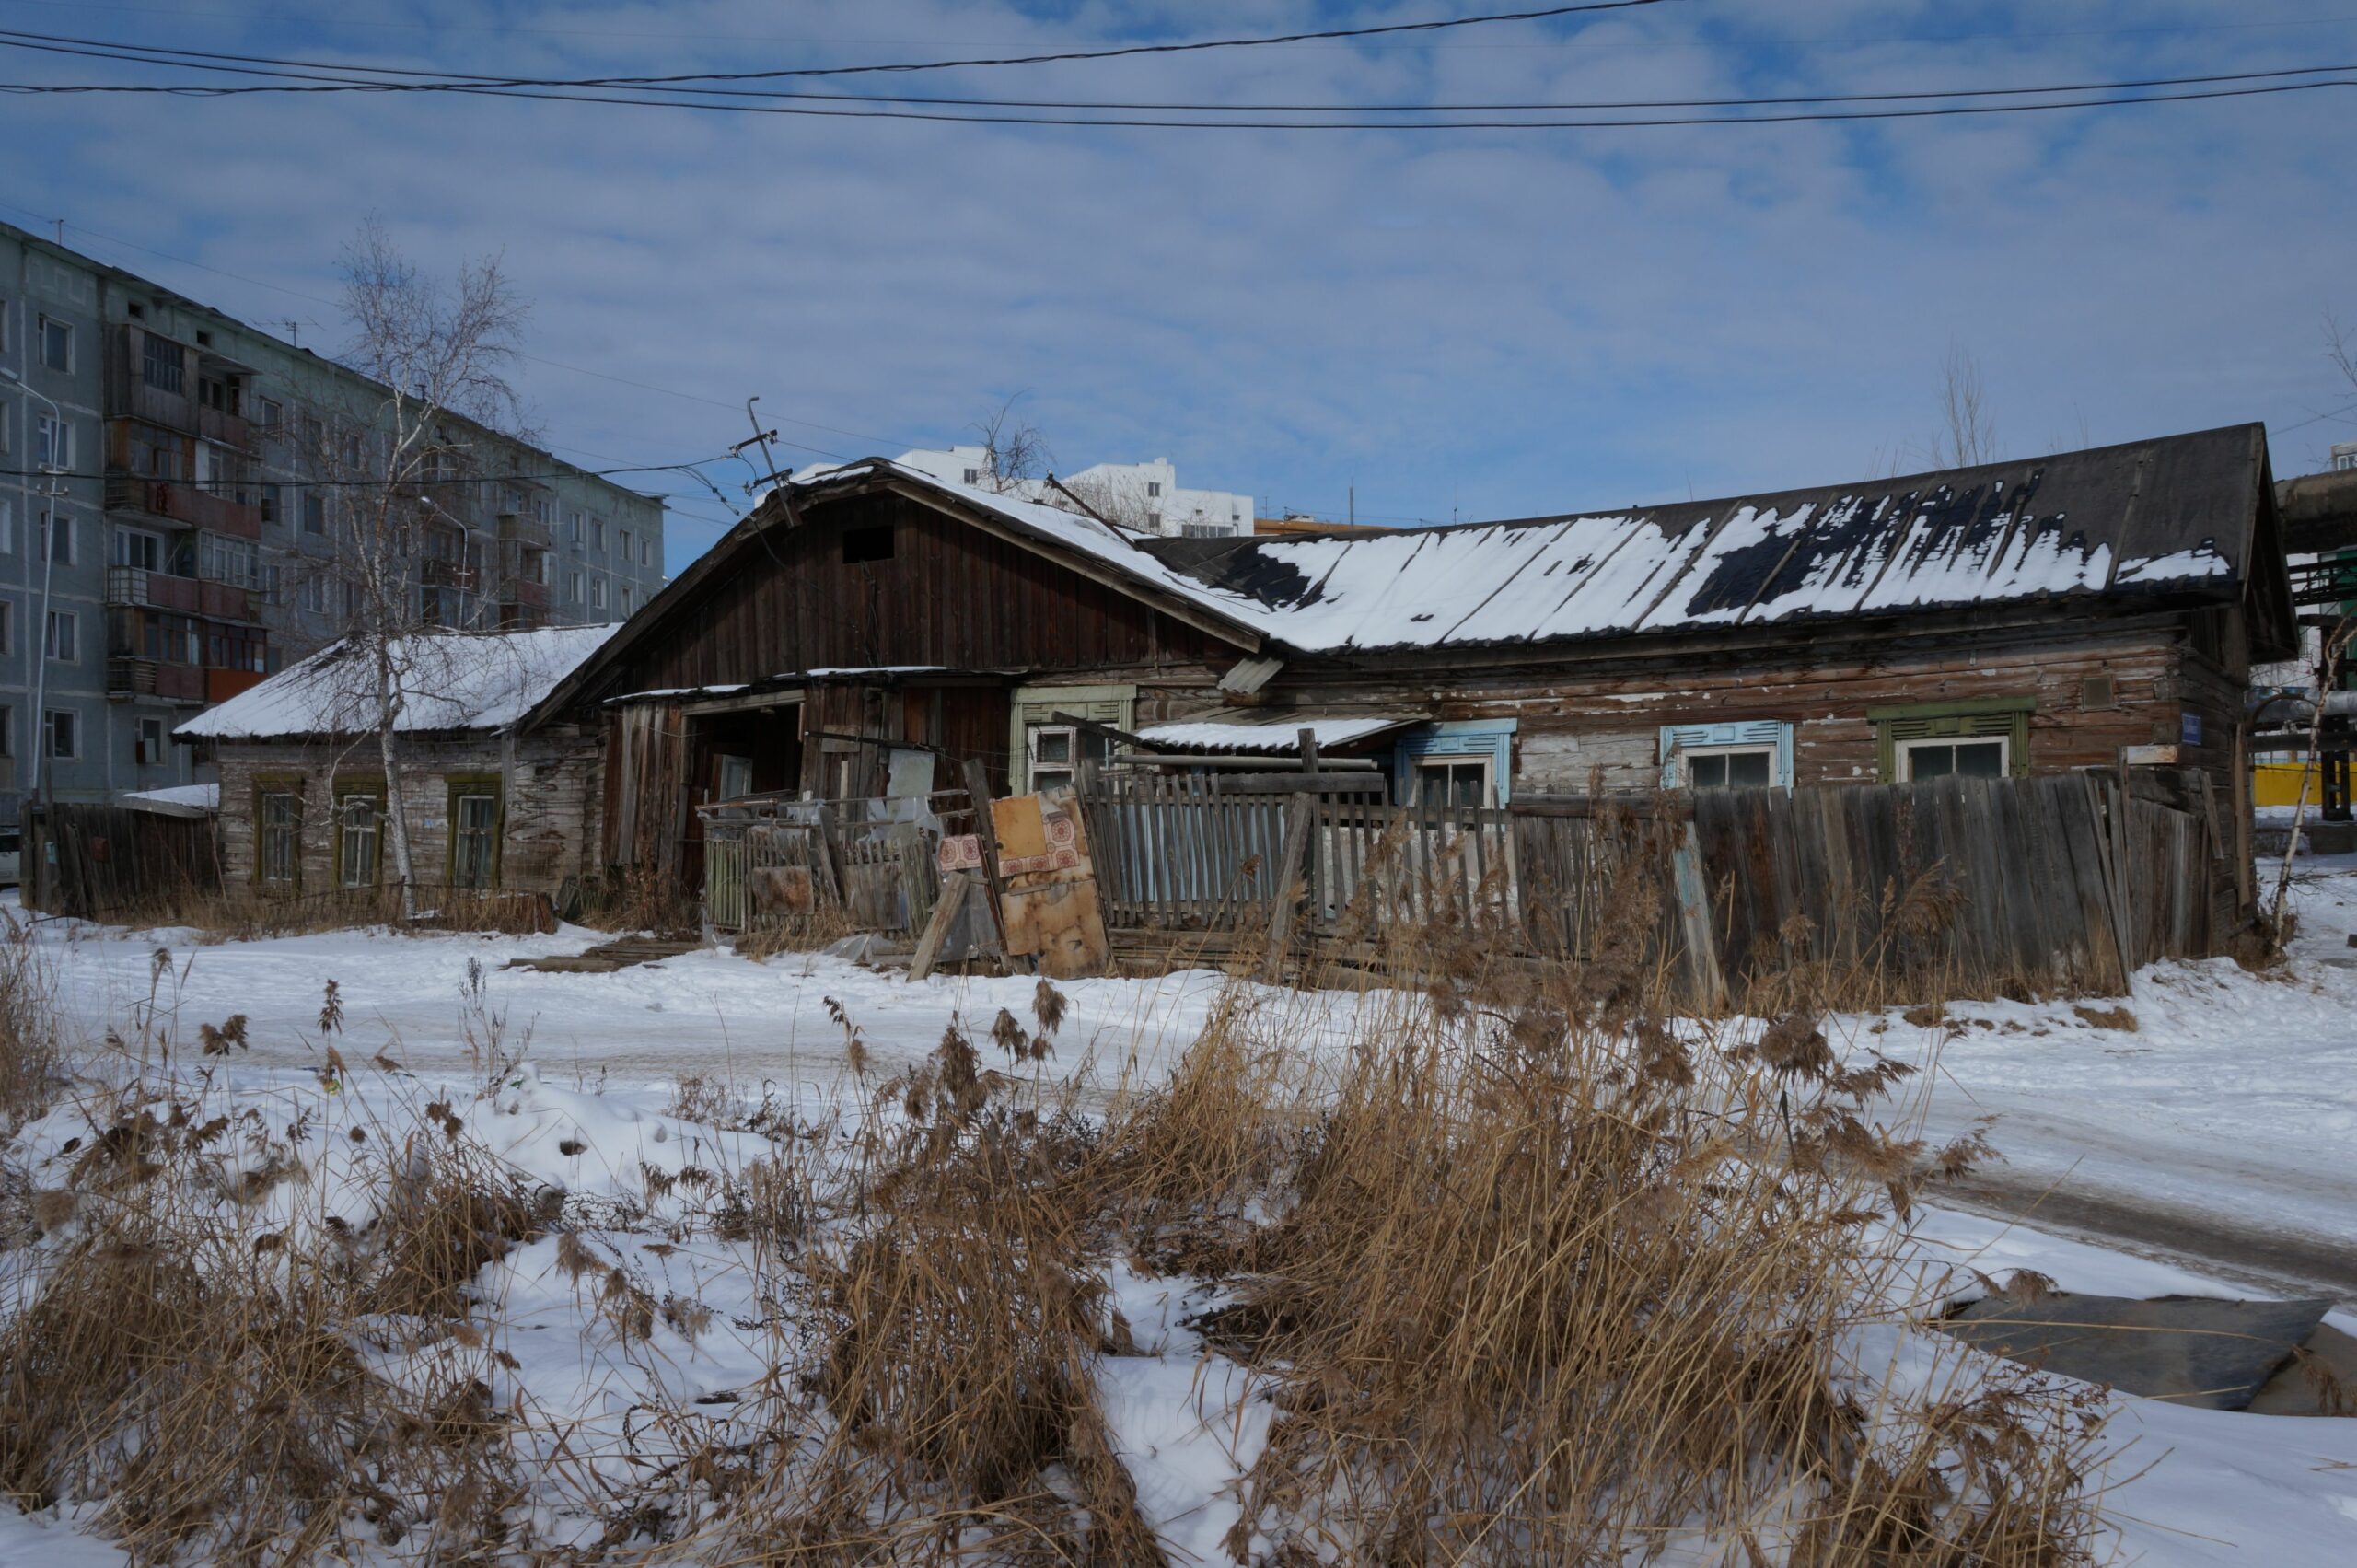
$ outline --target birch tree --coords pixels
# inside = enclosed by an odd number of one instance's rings
[[[469,526],[470,497],[499,478],[491,471],[493,434],[527,438],[525,410],[510,377],[528,312],[495,256],[465,261],[447,282],[424,275],[373,217],[344,249],[343,303],[354,332],[343,362],[378,383],[371,397],[320,424],[314,470],[333,473],[336,515],[331,554],[316,565],[340,592],[343,639],[363,696],[353,733],[373,738],[384,772],[387,838],[403,918],[416,915],[416,877],[401,784],[401,721],[418,676],[415,655],[419,634],[482,616],[493,562]],[[477,606],[471,617],[445,614],[446,588]]]

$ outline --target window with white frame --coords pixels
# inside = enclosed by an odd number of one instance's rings
[[[1791,723],[1776,720],[1750,720],[1662,726],[1659,737],[1663,787],[1690,789],[1791,787],[1793,784],[1794,730]]]
[[[14,601],[0,598],[0,656],[14,654]]]
[[[652,543],[650,539],[642,536],[639,552],[639,563],[642,568],[651,566]]]
[[[116,566],[135,568],[149,571],[160,570],[163,554],[163,541],[159,534],[119,527],[113,533],[110,563]]]
[[[69,566],[76,563],[76,537],[72,518],[64,512],[52,510],[49,516],[45,558],[52,559],[59,564]]]
[[[290,886],[296,882],[299,869],[300,796],[291,788],[266,788],[259,793],[256,845],[256,879],[267,885]]]
[[[74,369],[74,329],[70,324],[43,315],[38,324],[38,350],[41,365],[52,371],[69,373]]]
[[[41,412],[35,419],[35,460],[37,468],[70,470],[74,463],[74,427],[71,422]]]
[[[1494,806],[1494,758],[1490,755],[1432,753],[1415,758],[1411,782],[1413,804],[1480,808]]]
[[[163,718],[157,716],[141,716],[136,722],[134,738],[134,763],[141,766],[157,766],[166,761],[167,735]]]
[[[48,612],[44,640],[44,655],[51,660],[68,663],[78,662],[78,613],[71,610],[52,610]]]
[[[1101,731],[1080,727],[1058,717],[1078,718],[1119,731],[1133,727],[1135,687],[1122,684],[1063,687],[1021,687],[1011,693],[1013,752],[1022,770],[1012,780],[1017,793],[1068,787],[1075,784],[1082,762],[1103,762],[1111,755],[1112,740]]]
[[[606,580],[601,575],[593,575],[589,581],[590,603],[592,608],[601,610],[606,606]]]
[[[322,615],[328,612],[329,603],[328,580],[313,572],[303,576],[297,587],[297,609],[306,613]]]
[[[569,603],[581,604],[584,598],[584,575],[579,570],[568,572],[567,585],[568,588],[567,598]]]
[[[77,759],[80,755],[78,714],[75,711],[67,709],[52,709],[44,715],[44,742],[46,753],[50,758],[67,761]]]
[[[589,544],[591,549],[602,553],[606,547],[606,527],[604,519],[593,517],[590,521],[590,534]]]
[[[16,549],[15,533],[15,518],[12,501],[0,498],[0,554],[13,554]]]
[[[1072,787],[1076,782],[1079,765],[1084,761],[1105,762],[1112,753],[1109,738],[1097,732],[1070,725],[1030,725],[1027,729],[1027,776],[1032,792]]]
[[[629,528],[620,528],[617,535],[618,555],[621,562],[627,565],[633,556],[633,532]]]
[[[2009,737],[1910,738],[1894,742],[1900,782],[1916,782],[1943,777],[2001,778],[2008,775],[2011,758]]]
[[[634,594],[632,585],[624,584],[619,589],[619,607],[622,614],[627,617],[633,613],[634,607]]]

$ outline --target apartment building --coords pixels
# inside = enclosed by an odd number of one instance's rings
[[[102,800],[122,792],[196,782],[190,749],[171,739],[177,724],[333,640],[346,625],[348,586],[336,563],[339,526],[382,472],[388,389],[331,361],[122,270],[0,222],[0,823],[12,822],[35,779],[59,799]],[[435,523],[422,533],[411,587],[424,621],[488,628],[598,623],[625,618],[662,585],[664,505],[466,421],[449,420],[435,439]]]
[[[1076,496],[1103,519],[1140,531],[1176,537],[1222,537],[1249,535],[1254,531],[1254,499],[1248,494],[1178,486],[1174,465],[1165,457],[1146,462],[1095,464],[1061,478],[1068,494],[1039,480],[1020,480],[1004,486],[1004,493],[1071,511]],[[946,448],[909,450],[895,460],[945,482],[997,489],[988,482],[990,454],[981,446],[953,446]]]

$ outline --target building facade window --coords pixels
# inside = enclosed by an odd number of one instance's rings
[[[78,613],[75,611],[52,610],[48,612],[44,640],[44,656],[51,660],[66,663],[78,663]]]
[[[374,887],[379,877],[384,803],[383,786],[365,787],[338,784],[337,853],[338,885],[348,889]]]
[[[603,575],[593,575],[589,581],[590,603],[592,608],[601,610],[606,606],[606,583]]]
[[[1664,726],[1659,733],[1662,787],[1675,789],[1763,787],[1791,788],[1794,783],[1794,727],[1788,721],[1755,720],[1698,725]]]
[[[184,358],[181,345],[151,331],[144,334],[142,360],[142,377],[146,387],[178,396],[184,393]]]
[[[498,885],[501,798],[497,778],[451,780],[449,784],[449,883],[453,888],[482,889]]]
[[[74,463],[74,426],[70,421],[41,413],[35,417],[35,458],[38,468],[70,470]]]
[[[590,524],[589,547],[592,551],[602,553],[606,547],[606,525],[602,518],[591,517]]]
[[[50,515],[44,559],[53,559],[58,564],[69,566],[76,563],[76,533],[71,517],[63,512],[52,511]]]
[[[1135,686],[1120,685],[1018,688],[1011,694],[1013,760],[1022,771],[1011,780],[1016,794],[1073,785],[1082,761],[1101,761],[1109,754],[1109,743],[1100,734],[1057,722],[1055,715],[1064,714],[1122,730],[1134,729]]]
[[[298,883],[300,871],[300,794],[286,783],[258,785],[256,807],[256,880],[267,887],[291,889]]]
[[[618,553],[621,561],[626,564],[632,561],[633,553],[633,534],[629,528],[618,529]]]
[[[61,373],[71,373],[74,367],[74,328],[68,323],[44,316],[38,322],[38,347],[41,362],[45,368]]]
[[[78,714],[71,709],[53,709],[44,714],[45,749],[48,758],[64,761],[75,760],[80,756]]]
[[[136,723],[134,739],[134,764],[142,766],[155,766],[167,761],[166,747],[168,743],[164,720],[156,716],[141,716]]]
[[[1469,807],[1501,807],[1510,801],[1512,745],[1517,720],[1442,722],[1417,727],[1404,735],[1394,746],[1394,780],[1397,798],[1404,802]]]
[[[630,616],[634,610],[634,594],[632,586],[626,584],[621,586],[619,591],[619,607],[624,617]]]
[[[1996,698],[1942,703],[1929,703],[1871,709],[1866,716],[1875,725],[1879,777],[1886,783],[1915,782],[1950,776],[1984,777],[2025,776],[2028,770],[2028,719],[2036,705],[2033,698]]]
[[[568,573],[568,603],[579,604],[583,602],[584,589],[584,577],[582,573],[576,570]]]
[[[160,570],[163,559],[163,541],[160,536],[144,530],[118,528],[114,532],[110,564],[149,571]]]
[[[305,533],[322,537],[327,531],[327,508],[325,493],[316,488],[309,488],[303,493],[302,510],[302,527]]]

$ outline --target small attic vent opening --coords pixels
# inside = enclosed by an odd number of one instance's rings
[[[842,563],[853,564],[891,560],[894,555],[894,529],[888,525],[847,528],[841,537],[842,558]]]
[[[2114,683],[2112,678],[2107,674],[2084,678],[2082,684],[2081,705],[2083,709],[2108,709],[2115,705]]]

